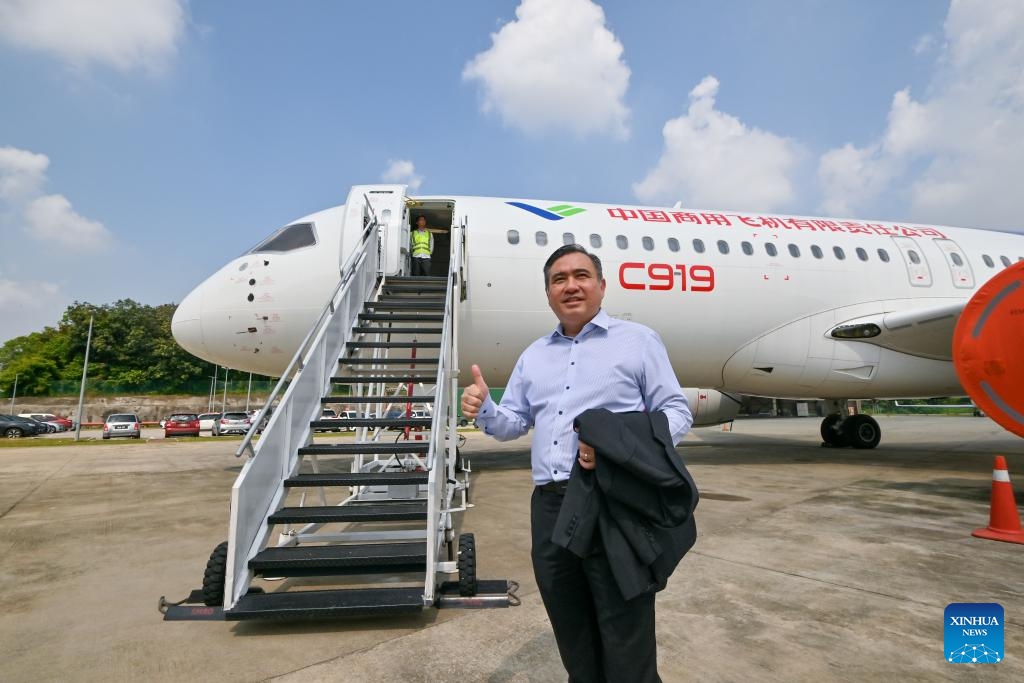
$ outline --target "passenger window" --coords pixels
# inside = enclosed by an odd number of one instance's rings
[[[741,244],[741,248],[744,254],[749,255],[753,255],[754,249],[751,243],[744,241]]]
[[[535,241],[538,246],[546,246],[548,242],[548,238],[546,233],[542,231],[535,232]]]
[[[507,237],[509,244],[515,245],[519,244],[520,239],[519,232],[513,229],[507,230]]]
[[[766,243],[765,246],[766,253],[771,257],[777,256],[777,249],[774,243]]]
[[[811,251],[812,255],[817,259],[823,258],[823,252],[821,248],[817,245],[811,245]]]
[[[565,232],[567,233],[563,233],[563,244],[566,245],[575,244],[575,237],[573,233]]]
[[[833,252],[837,260],[845,260],[845,253],[842,248],[838,246],[833,246]]]
[[[721,254],[725,255],[729,253],[729,247],[728,243],[724,240],[717,240],[717,248]]]
[[[618,235],[616,238],[616,244],[620,249],[624,249],[628,248],[628,239],[623,235]]]
[[[600,248],[602,245],[602,240],[600,235],[595,233],[590,235],[590,243],[593,248]]]
[[[705,246],[702,240],[698,239],[693,239],[693,246],[695,253],[704,253],[705,249]]]
[[[995,264],[992,258],[989,255],[985,254],[982,257],[984,264],[991,268],[995,267]]]
[[[247,253],[270,252],[282,253],[291,251],[301,248],[315,245],[317,241],[312,223],[302,223],[287,226],[278,231],[273,235],[252,249]]]
[[[1009,267],[1011,264],[1010,259],[1005,256],[1000,256],[1000,260],[1002,263],[1004,267]]]
[[[650,251],[654,250],[654,242],[652,238],[648,236],[644,236],[642,239],[642,245],[645,250]]]
[[[951,253],[950,256],[952,261],[955,265],[959,267],[964,265],[963,261],[958,253]]]
[[[679,241],[675,238],[668,238],[667,242],[669,247],[670,251],[674,252],[678,252],[680,250],[680,246]]]
[[[912,264],[917,265],[921,263],[920,255],[914,250],[908,250],[908,257]]]
[[[866,262],[868,259],[868,255],[866,251],[862,247],[856,248],[856,253],[859,259]]]
[[[797,245],[791,243],[788,246],[788,250],[791,256],[798,258],[800,257],[800,251]]]
[[[879,248],[877,251],[879,258],[882,262],[888,263],[891,260],[886,250]]]

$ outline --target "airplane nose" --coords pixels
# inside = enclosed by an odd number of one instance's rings
[[[201,323],[202,307],[202,293],[200,287],[187,295],[178,306],[173,315],[171,324],[172,334],[179,345],[190,353],[203,358],[206,355]]]

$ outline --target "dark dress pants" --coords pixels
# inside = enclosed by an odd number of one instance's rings
[[[411,272],[412,276],[430,276],[431,266],[431,258],[411,258]]]
[[[532,555],[535,575],[570,683],[634,683],[661,682],[657,673],[655,623],[655,593],[645,594],[629,601],[624,600],[612,574],[608,559],[600,544],[584,559],[551,542],[551,536],[564,496],[535,487],[531,502]]]

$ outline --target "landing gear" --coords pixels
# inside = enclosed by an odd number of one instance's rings
[[[825,417],[821,424],[820,431],[823,442],[822,446],[839,448],[850,445],[848,438],[843,429],[843,416],[839,414],[832,414]]]
[[[871,416],[859,414],[849,417],[842,425],[841,431],[846,434],[851,446],[856,449],[874,449],[880,441],[881,433],[879,425]]]
[[[821,446],[839,448],[851,446],[856,449],[874,449],[880,441],[881,435],[881,430],[876,420],[870,416],[861,414],[846,417],[846,401],[833,399],[828,401],[830,412],[822,421],[820,431],[823,442]]]

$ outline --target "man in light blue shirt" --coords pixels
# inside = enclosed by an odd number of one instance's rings
[[[622,600],[601,547],[582,559],[550,541],[573,462],[590,471],[598,465],[593,447],[579,441],[572,424],[575,417],[589,408],[604,408],[613,412],[660,411],[666,415],[673,438],[677,443],[692,425],[692,417],[661,340],[655,332],[640,324],[611,318],[601,307],[606,286],[599,259],[578,245],[565,245],[554,252],[543,267],[548,304],[560,322],[555,331],[531,344],[518,360],[499,406],[494,403],[478,367],[472,366],[474,383],[462,395],[462,412],[485,432],[501,441],[517,438],[534,429],[532,444],[532,476],[536,486],[531,502],[534,570],[570,681],[657,681],[653,593],[627,601]]]

